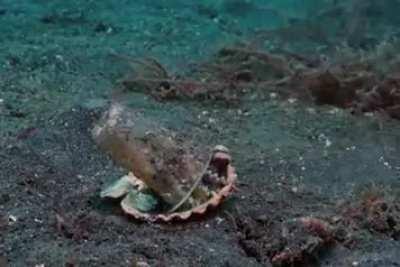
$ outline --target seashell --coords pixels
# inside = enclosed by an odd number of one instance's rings
[[[235,188],[235,183],[237,178],[235,170],[230,164],[227,168],[228,175],[226,179],[226,184],[213,194],[211,198],[204,202],[188,210],[183,211],[179,212],[165,213],[157,213],[155,214],[143,212],[132,206],[128,202],[123,200],[121,203],[121,207],[125,213],[137,219],[154,222],[162,222],[179,221],[186,220],[195,215],[202,215],[208,211],[216,207],[221,204],[224,199],[230,195]]]
[[[196,149],[181,141],[172,133],[147,120],[140,115],[119,104],[113,104],[93,130],[93,135],[98,146],[109,154],[116,163],[126,168],[130,173],[119,180],[101,192],[101,198],[122,198],[121,205],[123,211],[137,219],[152,221],[161,221],[184,220],[196,214],[200,215],[217,206],[233,191],[236,178],[235,170],[231,164],[231,157],[228,149],[223,146],[216,146],[208,156],[204,149]]]

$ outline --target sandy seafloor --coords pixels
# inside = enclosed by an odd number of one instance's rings
[[[134,262],[146,262],[151,266],[264,266],[268,264],[243,249],[230,220],[231,216],[277,216],[281,213],[289,217],[331,214],[337,201],[353,198],[356,191],[368,184],[396,188],[400,177],[399,126],[397,121],[387,121],[375,116],[354,116],[342,110],[287,101],[248,99],[238,107],[226,107],[217,103],[202,103],[178,101],[160,103],[145,95],[136,94],[136,106],[151,119],[166,125],[200,144],[223,144],[231,149],[241,184],[240,191],[216,212],[201,220],[177,225],[157,225],[137,222],[129,219],[99,199],[98,194],[102,187],[124,173],[95,147],[89,132],[100,111],[106,107],[110,93],[126,67],[111,55],[115,53],[126,55],[155,57],[171,69],[178,72],[197,61],[206,59],[223,46],[245,39],[248,28],[259,27],[260,19],[251,20],[236,14],[225,14],[222,18],[203,14],[185,1],[101,1],[55,1],[33,0],[22,1],[1,0],[0,7],[0,214],[3,218],[0,224],[0,265],[17,266],[135,266]],[[319,255],[318,266],[400,266],[400,243],[388,238],[371,234],[358,246],[352,249],[337,246]],[[84,233],[73,238],[59,233],[55,224],[55,215],[60,214],[77,222]],[[267,16],[257,13],[252,16]]]

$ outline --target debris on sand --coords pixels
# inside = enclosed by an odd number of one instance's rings
[[[372,55],[366,58],[361,56],[348,59],[341,57],[317,61],[309,59],[305,56],[283,51],[277,52],[263,51],[250,46],[242,45],[221,48],[212,59],[196,66],[188,73],[172,74],[160,63],[154,59],[138,59],[118,56],[130,65],[132,69],[121,82],[122,91],[139,91],[149,94],[159,100],[184,99],[209,100],[221,100],[231,103],[240,102],[246,93],[257,94],[260,98],[265,98],[272,93],[286,99],[297,99],[308,102],[313,102],[319,105],[331,105],[342,108],[348,109],[355,113],[370,112],[383,112],[394,118],[400,118],[400,78],[397,70],[385,71],[380,69],[382,58],[377,55]],[[391,66],[399,63],[395,59],[387,64]]]
[[[382,192],[370,189],[364,192],[360,197],[360,199],[351,203],[345,203],[342,208],[342,215],[339,223],[341,226],[351,230],[356,233],[366,230],[372,233],[391,238],[395,240],[400,240],[400,205],[398,201],[387,196]]]
[[[270,263],[274,266],[308,266],[317,259],[318,254],[335,244],[335,237],[334,228],[328,221],[314,217],[304,217],[288,220],[281,223],[271,221],[266,224],[258,222],[248,217],[239,218],[237,226],[240,233],[240,244],[247,254],[255,258],[261,263],[269,264]]]

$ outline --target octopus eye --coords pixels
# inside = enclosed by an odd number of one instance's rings
[[[166,81],[162,81],[159,86],[160,89],[163,90],[169,90],[170,88],[170,83]]]

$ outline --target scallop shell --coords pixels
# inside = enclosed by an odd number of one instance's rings
[[[127,214],[135,218],[135,219],[154,222],[184,221],[195,215],[203,215],[209,210],[213,209],[220,205],[224,199],[230,195],[235,189],[235,184],[237,177],[234,167],[229,164],[227,167],[226,174],[227,172],[226,184],[213,194],[213,196],[205,202],[189,210],[184,211],[180,212],[166,213],[148,213],[142,212],[134,208],[127,203],[123,200],[121,203],[122,210]]]

